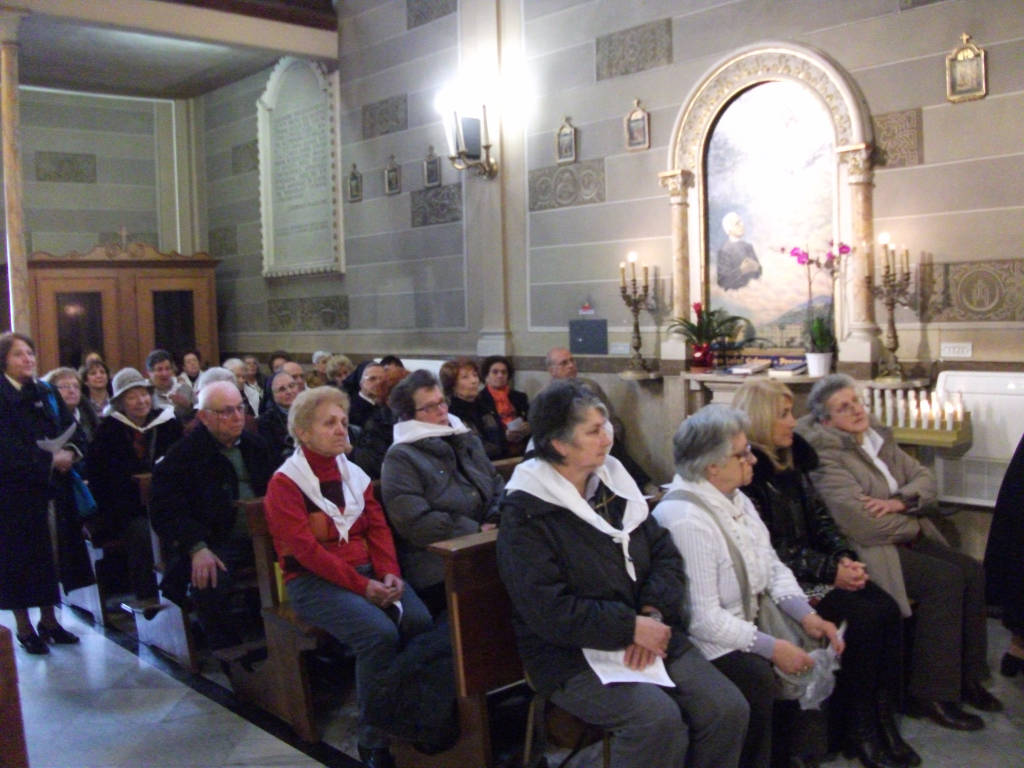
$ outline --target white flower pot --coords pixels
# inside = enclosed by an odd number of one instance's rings
[[[807,372],[807,376],[818,377],[828,375],[831,371],[833,353],[829,352],[806,352]]]

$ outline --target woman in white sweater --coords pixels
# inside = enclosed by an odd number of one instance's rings
[[[791,675],[809,671],[814,663],[809,655],[794,644],[765,634],[744,617],[744,598],[725,536],[726,532],[744,562],[751,599],[766,591],[783,612],[800,622],[809,636],[827,638],[839,652],[843,647],[834,624],[821,618],[812,610],[792,572],[780,561],[771,544],[770,535],[749,499],[737,489],[751,481],[754,459],[746,435],[748,420],[743,412],[723,405],[709,405],[683,422],[672,440],[677,474],[653,515],[671,534],[684,559],[689,585],[690,637],[707,658],[738,686],[746,697],[752,711],[740,764],[752,768],[765,768],[770,763],[774,685],[773,664]]]

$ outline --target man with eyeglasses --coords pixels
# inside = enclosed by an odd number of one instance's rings
[[[289,434],[287,422],[290,406],[300,391],[299,385],[288,372],[281,370],[271,376],[270,389],[274,403],[258,417],[257,424],[258,431],[268,445],[274,468],[279,467],[295,450],[294,438]]]
[[[350,425],[362,429],[368,419],[376,412],[387,407],[381,400],[381,395],[386,379],[386,372],[383,366],[377,363],[370,363],[363,368],[358,392],[356,397],[352,399],[349,414]]]
[[[245,518],[237,514],[235,501],[264,495],[273,468],[267,445],[261,437],[245,430],[245,406],[234,382],[217,381],[200,389],[197,427],[173,447],[154,467],[150,503],[151,523],[166,549],[173,553],[160,590],[172,601],[182,603],[187,596],[192,600],[211,650],[237,645],[242,639],[228,608],[235,569],[253,561],[253,551]]]

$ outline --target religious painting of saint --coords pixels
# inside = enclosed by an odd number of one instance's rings
[[[762,268],[752,245],[743,239],[744,233],[743,222],[736,212],[728,212],[722,220],[722,228],[729,238],[717,252],[717,283],[724,290],[735,290],[743,287],[761,276]]]

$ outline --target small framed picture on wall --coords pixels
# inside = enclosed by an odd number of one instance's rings
[[[640,99],[635,99],[633,108],[624,119],[624,125],[626,148],[631,151],[644,150],[650,148],[650,114],[640,106]]]
[[[440,158],[434,152],[434,148],[431,144],[428,148],[428,153],[423,162],[423,166],[424,188],[436,187],[441,185],[441,167]]]
[[[986,70],[986,51],[973,43],[970,35],[963,33],[961,37],[962,44],[953,50],[946,58],[946,70],[947,100],[954,103],[984,98],[987,93]]]
[[[358,171],[355,163],[353,163],[351,170],[348,176],[347,187],[347,196],[348,202],[354,203],[362,200],[363,192],[362,193],[363,185],[362,174]]]
[[[576,147],[577,139],[577,129],[571,123],[571,118],[567,116],[559,128],[556,133],[556,159],[558,164],[571,163],[575,162],[577,153]]]
[[[384,170],[384,191],[386,195],[395,195],[401,193],[401,169],[395,160],[394,155],[390,155],[388,164]]]

